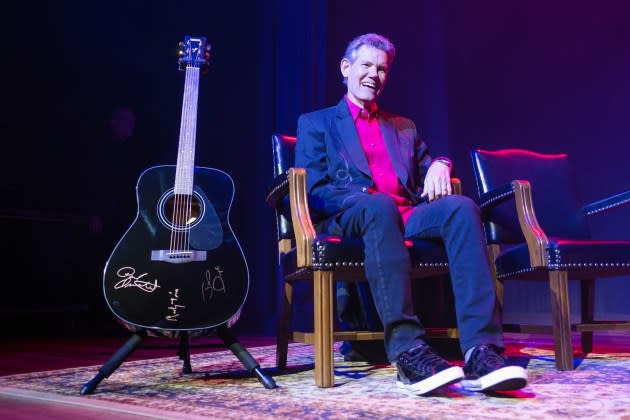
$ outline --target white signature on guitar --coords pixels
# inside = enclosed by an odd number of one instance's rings
[[[114,289],[119,289],[131,287],[136,287],[145,292],[150,293],[154,292],[159,287],[157,278],[153,283],[141,279],[149,274],[148,273],[144,273],[138,276],[135,276],[135,269],[132,267],[122,267],[117,271],[117,275],[122,279],[114,285]]]
[[[166,308],[171,311],[171,314],[166,316],[165,318],[167,321],[176,322],[180,314],[180,309],[187,307],[185,305],[181,305],[177,303],[179,299],[179,289],[175,289],[174,291],[168,291],[169,295],[171,295],[170,300],[170,305]]]
[[[206,270],[205,277],[206,277],[202,283],[202,298],[204,302],[210,301],[214,295],[215,292],[225,293],[225,284],[222,276],[223,270],[220,269],[220,266],[217,266],[213,269],[216,270],[216,275],[213,277],[211,270]]]

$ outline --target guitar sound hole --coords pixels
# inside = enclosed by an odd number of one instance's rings
[[[177,230],[187,230],[199,223],[203,215],[203,202],[195,192],[191,195],[177,194],[173,194],[171,189],[171,194],[165,195],[161,201],[161,211],[160,217],[164,223],[172,229]]]

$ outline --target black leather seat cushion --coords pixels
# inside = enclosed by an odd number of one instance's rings
[[[344,237],[328,234],[318,234],[313,243],[313,262],[314,268],[327,270],[362,269],[364,261],[364,248],[362,238]],[[421,267],[425,269],[433,267],[443,269],[448,266],[448,260],[441,241],[424,239],[405,240],[407,247],[410,253],[412,267],[416,268]],[[288,253],[283,255],[282,262],[286,274],[297,270],[294,248]]]
[[[604,272],[611,274],[618,272],[622,275],[630,266],[630,260],[627,255],[630,247],[630,241],[571,240],[551,237],[547,249],[550,269],[561,270],[568,270],[572,272],[585,273],[592,271],[594,276],[600,275]],[[535,270],[530,266],[527,245],[522,244],[507,249],[500,253],[496,261],[497,274],[499,278],[515,276],[525,278],[535,276]]]

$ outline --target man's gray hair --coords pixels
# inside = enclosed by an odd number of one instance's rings
[[[357,52],[360,47],[364,45],[376,48],[385,52],[388,56],[388,61],[390,65],[393,61],[395,56],[395,46],[387,37],[374,33],[368,33],[357,37],[350,42],[347,47],[343,57],[353,63],[357,57]]]

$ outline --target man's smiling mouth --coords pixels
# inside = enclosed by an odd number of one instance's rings
[[[363,81],[362,86],[375,90],[378,88],[374,82],[364,82]]]

